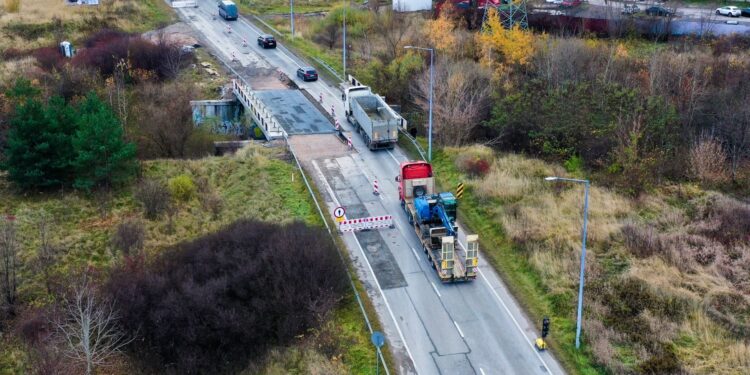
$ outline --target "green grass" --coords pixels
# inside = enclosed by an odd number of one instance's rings
[[[52,273],[62,278],[80,272],[84,267],[106,272],[121,256],[111,248],[110,238],[117,224],[127,218],[141,218],[146,228],[146,253],[153,257],[170,246],[210,233],[241,218],[252,218],[274,222],[301,220],[311,225],[322,226],[323,222],[295,164],[280,158],[283,151],[253,146],[236,157],[212,157],[196,160],[160,160],[143,162],[142,176],[165,182],[178,175],[188,175],[198,186],[202,180],[211,191],[222,198],[224,208],[219,216],[214,218],[201,205],[199,196],[180,203],[171,229],[166,216],[155,220],[143,219],[141,209],[133,196],[135,186],[129,186],[115,192],[108,201],[74,192],[65,192],[41,194],[17,194],[4,178],[0,178],[0,213],[13,213],[17,217],[19,236],[23,239],[19,257],[22,261],[22,286],[20,294],[25,304],[39,306],[52,302],[52,296],[47,294],[41,274],[32,270],[29,266],[35,261],[39,238],[35,225],[37,216],[43,211],[55,218],[51,233],[52,243],[63,249]],[[365,323],[353,294],[349,294],[332,316],[331,324],[338,329],[333,330],[342,365],[352,373],[362,373],[375,354],[369,339]],[[0,374],[22,373],[26,362],[23,347],[9,335],[0,340]],[[367,300],[371,320],[377,319]],[[367,295],[360,290],[361,297]]]
[[[241,13],[249,13],[257,15],[280,14],[288,14],[290,11],[289,0],[236,0]],[[297,1],[294,5],[294,12],[297,14],[321,12],[325,12],[329,10],[333,7],[344,3],[340,1],[322,0],[306,0],[304,1]],[[362,4],[363,0],[357,0],[352,4]]]

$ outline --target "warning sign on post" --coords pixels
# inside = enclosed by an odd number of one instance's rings
[[[344,208],[339,206],[334,209],[334,216],[336,220],[336,222],[340,223],[344,221],[345,210]]]

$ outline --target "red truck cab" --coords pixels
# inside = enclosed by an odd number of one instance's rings
[[[411,201],[414,197],[434,193],[434,183],[432,167],[430,163],[423,161],[409,161],[400,163],[399,174],[395,179],[399,183],[398,188],[400,201],[403,207],[407,201]]]

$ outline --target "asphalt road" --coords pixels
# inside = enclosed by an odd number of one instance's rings
[[[356,151],[302,161],[323,196],[330,213],[336,205],[347,205],[348,217],[392,214],[396,220],[396,228],[355,234],[345,234],[344,238],[358,274],[375,306],[387,338],[387,347],[394,355],[400,373],[439,374],[564,374],[563,370],[551,353],[535,351],[532,343],[538,334],[496,273],[480,256],[478,277],[474,282],[459,284],[441,284],[420,249],[420,244],[400,208],[395,180],[398,163],[408,159],[401,150],[370,152],[363,144],[355,133],[353,140]],[[251,71],[253,67],[264,69],[275,68],[294,78],[297,67],[307,64],[284,48],[263,50],[254,43],[261,31],[244,19],[230,23],[215,17],[215,1],[201,0],[198,7],[177,10],[183,20],[192,26],[202,35],[204,43],[226,62],[237,60],[232,65],[240,74]],[[343,116],[344,110],[338,86],[320,80],[308,83],[296,82],[316,96],[323,93],[323,106],[327,109],[333,106],[338,119],[346,130],[352,129]],[[372,182],[378,180],[381,192],[379,196],[372,195]],[[243,38],[250,44],[243,47]]]

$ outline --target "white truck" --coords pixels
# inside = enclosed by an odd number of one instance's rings
[[[354,126],[355,130],[362,135],[366,145],[371,150],[394,148],[398,140],[399,127],[406,128],[406,121],[387,104],[382,97],[372,92],[370,87],[362,85],[350,75],[348,80],[342,87],[347,121]]]

